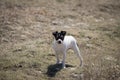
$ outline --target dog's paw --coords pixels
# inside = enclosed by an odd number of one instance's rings
[[[66,68],[65,64],[62,64],[62,68],[65,69]]]
[[[62,64],[62,62],[58,61],[60,62],[56,62],[56,64]]]
[[[65,69],[66,67],[67,66],[63,66],[62,69]]]

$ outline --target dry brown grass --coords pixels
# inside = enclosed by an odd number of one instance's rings
[[[85,80],[120,80],[120,57],[119,59],[120,53],[120,16],[119,12],[120,12],[120,0],[96,0],[91,0],[91,3],[87,0],[55,0],[51,1],[47,0],[23,0],[25,1],[17,0],[1,0],[0,3],[0,80],[42,80],[40,79],[47,80],[80,80],[78,79]],[[84,61],[84,65],[82,68],[78,66],[79,61],[73,51],[68,51],[66,63],[68,68],[64,69],[61,69],[60,65],[55,65],[55,61],[56,59],[54,54],[51,48],[53,37],[51,33],[56,30],[66,30],[68,35],[73,35],[77,39]]]

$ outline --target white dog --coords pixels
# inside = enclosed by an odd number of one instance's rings
[[[59,56],[58,55],[62,53],[63,55],[62,68],[65,68],[65,64],[66,54],[67,50],[70,49],[74,50],[75,54],[76,53],[80,60],[80,66],[82,66],[82,64],[83,60],[81,55],[80,54],[79,48],[78,48],[76,40],[73,36],[64,36],[66,35],[66,31],[60,31],[62,32],[55,31],[57,32],[53,32],[53,36],[55,37],[53,44],[53,48],[56,54],[57,62],[58,65],[60,63]]]

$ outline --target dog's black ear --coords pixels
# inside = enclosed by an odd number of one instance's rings
[[[57,36],[55,35],[59,32],[57,31],[56,31],[52,33],[54,37],[55,36]]]
[[[66,35],[66,31],[61,31],[61,33],[65,36]]]

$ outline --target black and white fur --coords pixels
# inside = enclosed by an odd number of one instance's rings
[[[80,66],[82,66],[83,60],[82,56],[80,55],[80,51],[77,45],[77,43],[76,39],[72,36],[64,36],[66,35],[66,31],[62,31],[60,32],[57,31],[53,32],[53,35],[55,39],[54,40],[53,44],[53,48],[56,54],[57,62],[58,65],[60,62],[59,58],[59,54],[61,54],[62,52],[63,57],[62,64],[62,68],[65,68],[65,64],[66,54],[67,50],[70,49],[74,50],[74,51],[77,55],[79,58],[80,62]]]

